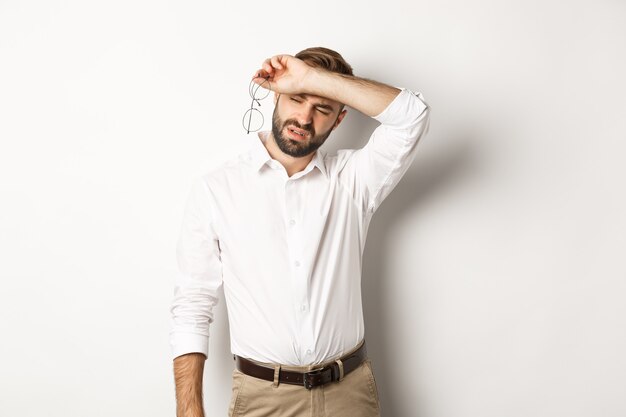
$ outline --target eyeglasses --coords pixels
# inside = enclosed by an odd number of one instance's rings
[[[260,101],[268,96],[271,89],[271,84],[269,80],[269,75],[265,77],[256,77],[250,82],[249,91],[252,100],[250,108],[244,115],[242,120],[243,126],[247,133],[258,131],[263,126],[264,120],[263,113],[254,107],[255,101],[259,107],[261,106]],[[262,78],[265,80],[260,84],[258,84],[253,81],[258,78]]]

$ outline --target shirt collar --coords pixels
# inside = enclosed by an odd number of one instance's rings
[[[269,131],[261,131],[256,134],[252,135],[252,145],[249,153],[251,165],[255,171],[258,171],[272,159],[264,144],[265,140],[268,139]],[[324,154],[322,150],[318,148],[309,164],[302,172],[310,171],[313,167],[317,167],[325,177],[328,177],[324,161]]]

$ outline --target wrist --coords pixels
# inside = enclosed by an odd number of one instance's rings
[[[310,67],[306,73],[302,81],[301,88],[303,93],[307,94],[318,95],[319,87],[322,83],[320,80],[323,76],[324,69],[322,69],[315,67]]]

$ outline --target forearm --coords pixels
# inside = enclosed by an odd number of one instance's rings
[[[176,389],[177,411],[177,417],[204,417],[202,394],[202,385],[204,364],[207,357],[200,353],[189,353],[175,358],[173,362],[174,364],[174,373]]]
[[[379,82],[358,77],[331,72],[323,69],[313,68],[307,77],[304,86],[306,93],[328,98],[345,104],[371,117],[378,115],[388,106],[402,90]]]

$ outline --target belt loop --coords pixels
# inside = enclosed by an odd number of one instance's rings
[[[279,378],[281,367],[280,363],[279,365],[276,365],[274,369],[274,378],[273,383],[272,385],[276,388],[278,387],[279,383]]]
[[[340,358],[335,361],[338,364],[339,368],[339,382],[343,380],[344,376],[344,370],[343,363]]]

